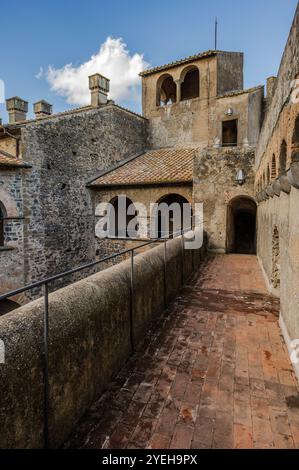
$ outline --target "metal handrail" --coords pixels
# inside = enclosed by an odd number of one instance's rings
[[[44,279],[20,288],[8,292],[0,296],[0,301],[32,289],[43,286],[44,307],[43,312],[43,371],[44,393],[44,427],[43,431],[44,435],[44,447],[49,449],[49,403],[50,399],[49,392],[49,283],[67,276],[81,271],[87,268],[93,267],[102,263],[116,258],[123,255],[130,253],[131,258],[130,269],[130,331],[131,353],[133,354],[135,349],[133,333],[133,316],[134,294],[134,251],[154,243],[159,243],[164,242],[164,302],[165,308],[167,303],[166,279],[167,273],[167,243],[169,236],[150,240],[140,245],[119,252],[101,259]],[[182,284],[184,280],[184,244],[183,235],[194,228],[192,226],[172,233],[171,235],[174,239],[182,235]],[[126,239],[129,241],[138,241],[135,239]]]
[[[170,238],[162,237],[161,238],[153,239],[140,245],[124,250],[100,259],[96,261],[88,263],[64,272],[49,277],[35,282],[14,290],[8,292],[4,294],[0,295],[0,301],[1,301],[24,292],[38,287],[42,287],[44,284],[52,282],[56,280],[61,279],[69,275],[74,274],[88,268],[90,268],[105,262],[109,261],[118,257],[139,249],[154,243],[160,243],[164,240],[168,240]],[[177,237],[183,235],[187,231],[192,230],[192,226],[187,228],[173,233],[170,235]],[[122,240],[137,242],[139,240],[135,238],[127,238]]]

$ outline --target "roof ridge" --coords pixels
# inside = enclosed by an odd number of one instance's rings
[[[141,153],[136,154],[118,162],[116,165],[112,166],[108,169],[104,170],[101,172],[95,177],[87,183],[87,187],[88,186],[95,181],[100,178],[118,169],[137,158],[148,152],[146,150]]]
[[[151,68],[143,71],[139,74],[141,77],[145,76],[150,75],[159,71],[165,70],[181,64],[187,63],[191,61],[197,60],[203,58],[214,56],[218,54],[242,54],[242,52],[234,51],[232,51],[214,50],[211,49],[209,50],[185,57],[185,58],[162,65]]]
[[[229,91],[217,96],[216,98],[218,99],[219,98],[227,97],[235,95],[249,93],[254,91],[260,89],[264,88],[264,85],[258,85],[256,86],[241,90],[233,90]]]
[[[131,186],[151,184],[166,184],[191,183],[193,179],[193,157],[198,147],[185,147],[181,148],[171,147],[159,149],[150,149],[142,153],[126,159],[97,176],[86,185],[90,187],[117,186]]]

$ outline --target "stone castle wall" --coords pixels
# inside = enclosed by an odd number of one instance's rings
[[[97,109],[59,115],[44,120],[29,122],[22,128],[22,149],[23,159],[32,165],[32,169],[24,173],[23,188],[24,214],[24,279],[27,284],[48,276],[68,270],[94,260],[107,254],[107,243],[97,244],[94,234],[94,217],[93,194],[86,186],[88,181],[102,171],[109,168],[128,156],[140,153],[147,147],[147,121],[141,117],[113,105]]]
[[[6,170],[1,171],[0,188],[0,201],[4,210],[4,215],[6,219],[4,223],[4,234],[5,246],[0,248],[0,294],[18,287],[24,284],[24,277],[23,273],[24,269],[23,232],[23,212],[22,189],[22,173],[29,170],[14,169],[12,170]]]
[[[208,249],[222,252],[226,252],[227,248],[227,212],[230,201],[239,196],[254,197],[254,174],[253,170],[254,154],[254,149],[243,149],[239,148],[219,149],[210,148],[203,151],[198,151],[194,161],[194,184],[193,188],[194,198],[194,202],[198,203],[203,202],[204,222],[204,229],[207,233],[208,237]],[[237,169],[241,169],[245,172],[246,180],[244,185],[240,186],[235,181]]]
[[[298,220],[299,188],[291,184],[292,164],[299,165],[293,157],[295,148],[294,135],[296,118],[299,114],[299,104],[294,102],[291,97],[294,86],[293,81],[299,77],[299,7],[298,5],[292,27],[282,59],[272,100],[268,107],[258,144],[256,156],[256,171],[255,184],[259,199],[258,214],[258,255],[270,289],[275,295],[279,295],[281,300],[281,322],[287,345],[289,340],[299,338],[299,318],[298,314],[299,296],[299,227]],[[283,144],[286,149],[286,172],[281,168],[280,159]],[[272,171],[272,161],[275,161],[275,170]]]

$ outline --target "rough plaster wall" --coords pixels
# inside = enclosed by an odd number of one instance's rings
[[[243,53],[239,53],[219,52],[217,55],[217,94],[220,95],[226,92],[236,90],[243,90]]]
[[[272,263],[273,258],[272,247],[273,230],[276,225],[279,231],[280,261],[280,289],[273,289],[273,293],[280,295],[282,316],[291,339],[299,338],[298,294],[299,290],[299,222],[298,213],[299,191],[293,187],[289,195],[281,191],[280,196],[276,196],[260,203],[258,207],[258,255],[263,266],[270,286],[273,268]],[[298,5],[292,27],[282,59],[273,97],[265,118],[259,139],[256,156],[256,184],[262,182],[262,176],[271,163],[272,155],[276,155],[276,167],[278,167],[280,148],[283,138],[287,144],[287,169],[290,165],[292,146],[292,136],[295,119],[298,113],[299,105],[290,102],[291,83],[299,73],[299,7]]]
[[[299,317],[298,313],[299,309],[299,225],[298,210],[299,190],[292,188],[290,195],[282,192],[279,197],[275,196],[259,204],[258,209],[258,253],[262,263],[269,282],[271,282],[273,253],[272,252],[272,240],[274,227],[278,227],[279,237],[280,259],[280,289],[273,292],[280,296],[281,302],[281,312],[289,333],[291,339],[295,339],[299,338]]]
[[[93,211],[92,192],[86,188],[86,183],[100,172],[127,157],[143,151],[146,147],[147,131],[147,121],[113,106],[54,118],[37,123],[28,124],[22,131],[22,143],[25,160],[32,164],[33,168],[25,178],[24,191],[24,209],[30,221],[24,225],[26,265],[25,270],[26,282],[31,282],[37,279],[73,268],[95,259],[94,215]],[[98,250],[98,256],[106,255],[104,241],[102,250]]]
[[[14,138],[10,137],[4,137],[6,138],[1,138],[0,143],[0,150],[2,150],[14,156],[16,155],[16,141]]]
[[[200,94],[199,98],[183,101],[162,107],[156,107],[156,86],[159,79],[165,72],[159,73],[143,78],[143,114],[150,119],[150,142],[152,147],[156,148],[172,146],[192,146],[207,145],[209,141],[210,115],[213,111],[213,106],[215,102],[216,90],[216,60],[214,57],[209,59],[193,62],[199,68],[200,78]],[[173,76],[174,80],[179,80],[184,69],[191,64],[186,64],[166,71]]]
[[[260,133],[262,123],[263,105],[264,92],[264,88],[260,88],[260,89],[254,92],[249,94],[248,99],[248,124],[247,122],[248,128],[247,132],[248,134],[248,141],[249,145],[256,147]]]
[[[256,167],[258,167],[265,152],[272,134],[280,116],[280,114],[285,104],[288,103],[292,88],[291,84],[294,79],[299,73],[299,6],[298,4],[294,20],[286,46],[281,62],[275,90],[271,103],[267,111],[259,139],[256,156]]]
[[[208,235],[209,248],[224,251],[226,250],[226,237],[227,209],[229,201],[234,197],[243,195],[253,197],[254,193],[254,176],[253,172],[254,156],[254,150],[249,150],[245,151],[240,148],[232,148],[230,149],[206,149],[202,152],[198,151],[194,161],[194,202],[203,202],[204,216],[204,229]],[[246,182],[242,187],[236,184],[235,179],[237,170],[242,168],[245,172],[246,176]]]
[[[0,294],[16,288],[24,284],[23,269],[23,220],[17,219],[23,216],[22,189],[22,172],[27,170],[1,170],[0,179],[0,200],[5,210],[5,216],[12,219],[4,221],[4,244],[5,248],[0,248]]]

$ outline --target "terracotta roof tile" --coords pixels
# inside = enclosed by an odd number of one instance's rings
[[[221,52],[223,51],[209,50],[208,51],[196,54],[170,63],[152,68],[144,71],[139,74],[141,77],[153,74],[154,73],[169,69],[170,68],[197,60],[217,55],[217,53]]]
[[[115,186],[165,184],[190,183],[193,181],[193,158],[196,148],[165,148],[161,149],[148,151],[121,164],[98,177],[90,183],[90,186]]]

